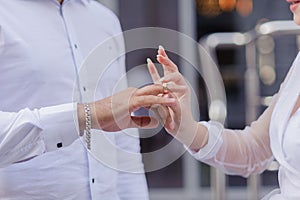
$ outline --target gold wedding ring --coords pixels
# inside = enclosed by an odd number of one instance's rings
[[[169,89],[167,86],[167,83],[163,83],[162,85],[163,89],[163,93],[168,93]]]

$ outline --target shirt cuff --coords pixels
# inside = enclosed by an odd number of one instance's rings
[[[42,129],[43,129],[41,133],[43,139],[45,143],[46,152],[57,150],[59,148],[67,146],[73,143],[79,136],[79,130],[77,112],[77,103],[70,103],[68,104],[64,104],[56,106],[41,108],[39,114],[40,114],[40,118]]]
[[[195,158],[198,160],[203,161],[204,161],[213,157],[216,155],[223,142],[222,137],[222,133],[224,128],[222,124],[218,122],[212,121],[207,122],[203,121],[199,123],[205,126],[208,130],[209,135],[208,138],[208,143],[201,149],[197,152],[194,151],[188,148],[187,149],[190,154]]]

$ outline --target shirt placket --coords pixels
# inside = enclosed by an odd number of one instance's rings
[[[68,12],[67,5],[69,3],[71,3],[70,0],[65,0],[63,4],[61,5],[60,6],[60,13],[65,26],[66,34],[69,43],[72,59],[74,64],[74,68],[76,75],[76,88],[74,89],[73,100],[75,102],[89,102],[92,97],[89,95],[88,90],[88,71],[85,69],[81,68],[81,64],[83,63],[83,56],[80,50],[80,46],[78,40],[76,36],[76,33],[72,23],[71,14],[69,10]],[[87,153],[87,160],[89,161],[87,164],[89,178],[91,193],[89,194],[90,198],[91,200],[92,198],[92,192],[93,190],[91,186],[95,184],[95,179],[94,177],[90,175],[91,171],[90,157],[89,157]]]
[[[80,80],[79,77],[82,76],[86,77],[85,73],[88,73],[83,70],[79,69],[83,61],[83,55],[81,54],[80,47],[78,40],[76,36],[76,33],[72,24],[72,21],[66,7],[69,2],[70,4],[70,1],[65,1],[60,7],[60,13],[65,26],[66,34],[68,41],[74,66],[74,70],[77,78],[76,79],[76,88],[74,88],[73,101],[76,102],[86,102],[86,98],[84,93],[88,92],[87,91],[87,85],[84,80]]]

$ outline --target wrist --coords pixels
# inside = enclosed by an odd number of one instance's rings
[[[192,150],[196,152],[203,148],[208,142],[208,130],[205,126],[200,123],[195,121],[194,125],[191,127],[193,127],[192,131],[195,131],[192,134],[193,139],[190,143],[189,145],[185,145],[187,146]]]

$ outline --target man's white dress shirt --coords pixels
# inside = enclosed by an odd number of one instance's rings
[[[84,59],[95,46],[109,38],[121,32],[119,21],[114,14],[95,1],[91,0],[65,0],[61,6],[57,0],[10,0],[0,2],[0,134],[0,199],[22,200],[27,199],[73,199],[84,200],[91,199],[116,200],[120,199],[137,200],[148,199],[145,177],[143,173],[136,174],[123,172],[115,169],[105,162],[100,162],[88,153],[78,135],[77,113],[75,100],[86,99],[84,93],[89,91],[92,85],[85,85],[79,81],[79,69]],[[120,166],[123,162],[132,163],[140,172],[144,170],[141,158],[131,161],[119,156],[117,151],[106,151],[101,145],[101,139],[106,138],[121,149],[131,152],[140,152],[139,140],[121,132],[113,133],[105,133],[97,131],[92,134],[92,147],[96,152],[104,154]],[[98,98],[110,96],[116,83],[125,72],[124,58],[120,57],[110,66],[109,73],[103,74],[100,90],[96,92]],[[109,46],[108,51],[118,52],[123,44]]]

